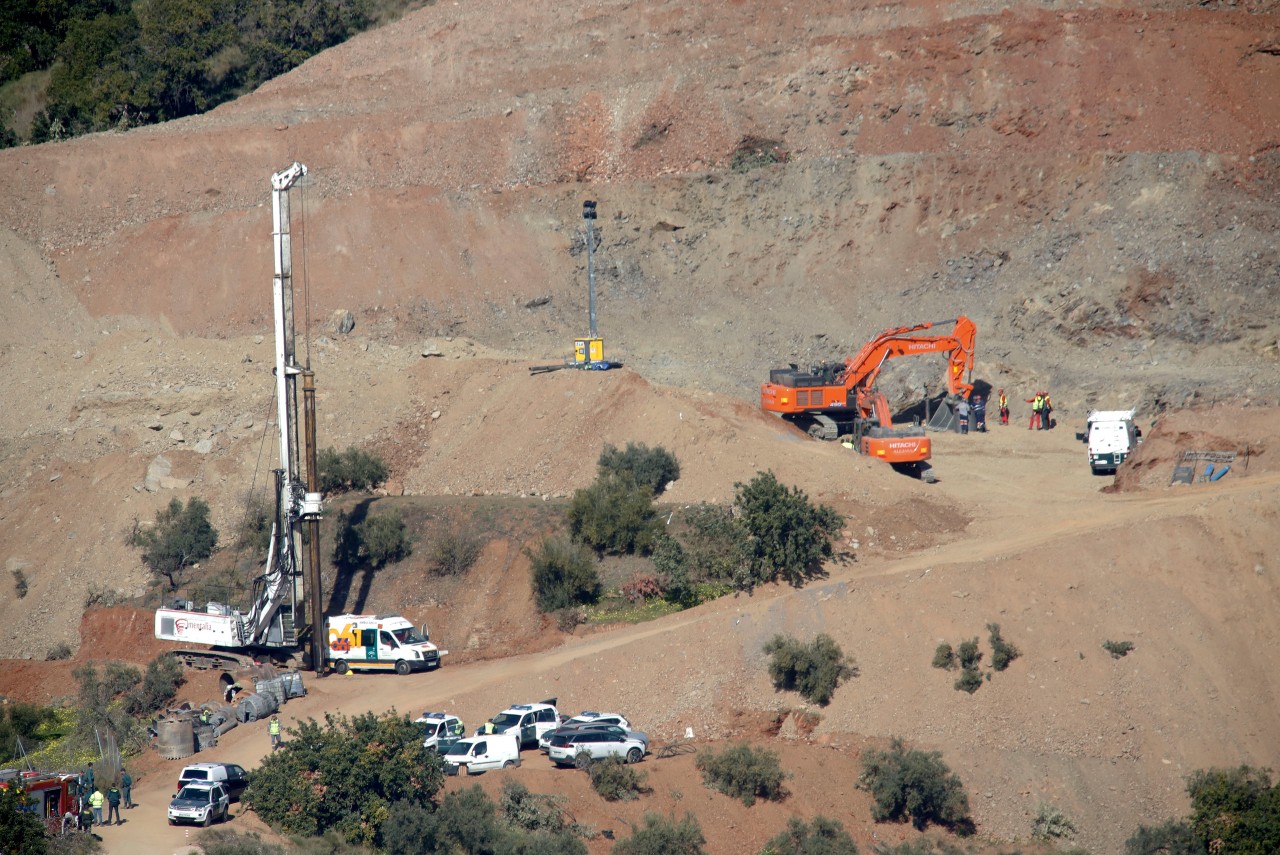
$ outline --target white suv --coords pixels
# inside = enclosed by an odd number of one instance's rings
[[[226,820],[229,814],[230,797],[222,784],[216,783],[193,783],[183,786],[168,807],[168,820],[170,825],[186,822],[208,826],[218,819]]]
[[[579,714],[565,720],[557,730],[548,732],[542,735],[539,740],[539,749],[545,753],[548,749],[550,737],[555,733],[562,733],[590,726],[598,726],[611,725],[626,730],[630,730],[630,724],[626,718],[619,714],[584,711]]]
[[[559,727],[562,721],[553,700],[530,704],[516,704],[491,719],[493,727],[492,732],[501,733],[510,731],[516,734],[520,749],[538,747],[539,739],[546,733]],[[476,735],[482,735],[487,727],[483,725],[476,731]]]
[[[630,764],[640,762],[648,751],[644,742],[617,729],[603,730],[586,729],[561,735],[552,740],[548,752],[549,757],[557,766],[575,766],[582,755],[594,760],[617,756]]]

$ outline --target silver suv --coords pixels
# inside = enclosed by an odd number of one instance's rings
[[[558,735],[550,741],[548,756],[557,766],[575,766],[583,754],[594,761],[608,757],[619,757],[628,763],[639,763],[647,752],[647,747],[643,741],[615,728],[581,730]]]
[[[544,702],[529,704],[515,704],[477,728],[476,735],[483,735],[489,732],[503,733],[509,731],[515,733],[520,749],[535,748],[539,745],[539,739],[546,733],[559,727],[561,723],[561,718],[554,704],[554,699]]]

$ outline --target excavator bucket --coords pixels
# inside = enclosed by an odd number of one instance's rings
[[[960,421],[948,399],[942,399],[937,405],[926,426],[928,430],[958,432],[960,431]]]

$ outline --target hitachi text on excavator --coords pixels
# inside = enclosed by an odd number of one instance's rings
[[[976,326],[964,316],[954,319],[886,330],[863,346],[857,354],[840,362],[818,364],[805,373],[795,365],[770,371],[770,381],[761,385],[761,407],[796,423],[816,439],[849,438],[860,452],[887,462],[932,482],[932,472],[924,465],[931,455],[931,443],[922,425],[894,426],[886,397],[874,387],[885,363],[891,358],[939,353],[948,357],[944,376],[949,404],[971,395]],[[954,325],[950,334],[921,334],[936,327]]]

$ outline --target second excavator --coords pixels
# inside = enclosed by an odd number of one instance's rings
[[[849,438],[859,451],[932,481],[931,472],[924,464],[931,456],[931,443],[922,425],[894,426],[886,397],[874,385],[885,363],[891,358],[938,353],[947,354],[947,364],[944,376],[949,404],[971,394],[976,328],[971,320],[962,316],[955,319],[885,330],[861,348],[857,354],[841,362],[823,363],[803,372],[795,365],[770,371],[770,381],[761,385],[761,407],[794,422],[816,439]],[[931,329],[953,325],[951,333],[927,334]]]

